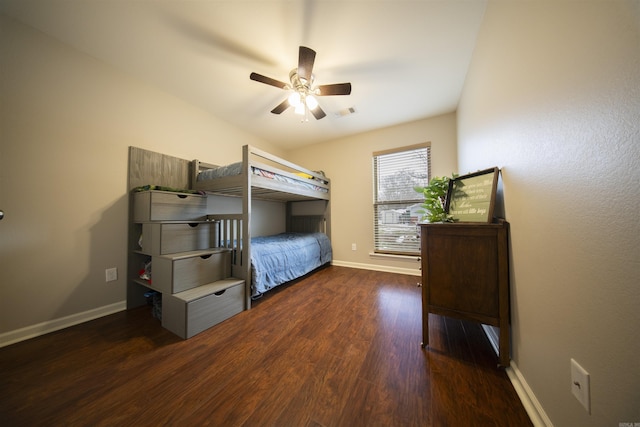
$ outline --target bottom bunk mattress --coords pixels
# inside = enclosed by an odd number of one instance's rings
[[[332,260],[332,248],[329,238],[323,233],[283,233],[271,236],[255,237],[251,239],[252,287],[252,296],[255,297],[279,285],[302,276]]]

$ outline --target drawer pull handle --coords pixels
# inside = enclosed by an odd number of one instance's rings
[[[208,255],[204,255],[200,256],[201,258],[206,260],[207,259],[211,257],[213,255],[211,254],[206,254]]]
[[[220,291],[214,293],[215,296],[219,296],[223,295],[226,291],[226,289],[224,289]]]
[[[188,225],[193,228],[197,227],[199,224],[197,223],[189,223]]]
[[[183,199],[189,197],[186,195],[182,194],[178,194],[177,197]]]

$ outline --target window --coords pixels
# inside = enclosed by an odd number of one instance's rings
[[[421,193],[415,192],[414,187],[427,185],[430,178],[430,143],[425,143],[417,145],[373,153],[374,211],[374,238],[375,252],[403,255],[416,255],[420,254],[419,233],[417,224],[421,216],[418,212],[424,199]]]

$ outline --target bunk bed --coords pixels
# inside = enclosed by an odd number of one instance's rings
[[[191,169],[191,189],[212,194],[242,197],[242,212],[237,214],[209,215],[208,220],[218,222],[217,246],[232,248],[232,274],[245,280],[247,285],[246,304],[250,308],[251,301],[270,289],[302,276],[331,261],[329,202],[330,198],[330,180],[321,172],[307,169],[246,144],[242,149],[242,161],[228,165],[217,166],[193,159]],[[287,233],[272,236],[251,237],[252,201],[256,199],[287,202]],[[324,201],[322,214],[298,215],[294,212],[295,202]]]

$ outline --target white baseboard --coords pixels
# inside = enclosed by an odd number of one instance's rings
[[[7,332],[0,334],[0,348],[22,341],[39,336],[62,329],[82,323],[111,314],[126,310],[126,301],[121,301],[112,304],[83,312],[33,325],[16,330]]]
[[[389,266],[381,265],[348,262],[344,261],[334,260],[331,263],[332,265],[353,268],[361,269],[394,273],[410,275],[417,276],[421,276],[421,271],[417,269],[407,268],[401,268]]]
[[[529,386],[517,365],[514,361],[510,361],[510,366],[505,370],[526,411],[535,427],[553,427],[553,424],[546,414],[542,406]],[[500,354],[498,348],[499,338],[495,328],[487,325],[482,325],[485,332],[496,354]]]

